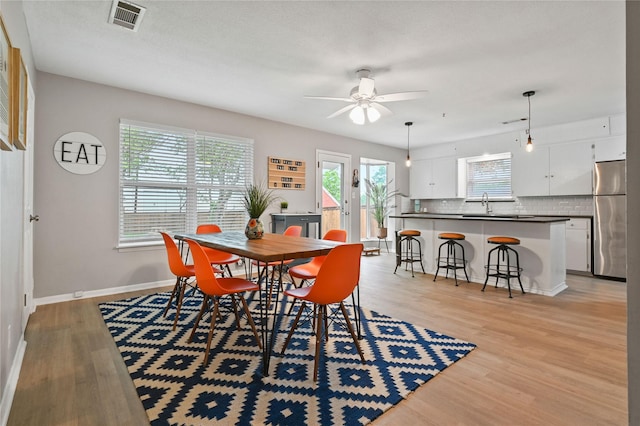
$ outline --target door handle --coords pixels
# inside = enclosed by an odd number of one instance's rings
[[[29,217],[30,222],[36,221],[37,223],[39,220],[39,215],[30,215],[30,219]]]

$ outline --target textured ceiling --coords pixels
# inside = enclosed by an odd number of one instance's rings
[[[111,1],[24,1],[23,5],[38,70],[246,114],[364,140],[401,147],[406,145],[405,121],[412,121],[411,142],[412,147],[526,129],[526,122],[502,123],[528,116],[528,106],[522,92],[533,89],[538,93],[531,98],[532,128],[621,113],[625,112],[625,2],[621,1],[410,1],[349,1],[251,2],[138,0],[133,2],[148,9],[137,33],[108,23]],[[347,104],[337,101],[304,99],[305,95],[344,97],[359,83],[354,71],[362,67],[370,68],[379,94],[417,90],[429,90],[425,98],[384,104],[395,113],[363,127],[352,124],[346,114],[328,120],[327,116]]]

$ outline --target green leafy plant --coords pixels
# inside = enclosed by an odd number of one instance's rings
[[[384,228],[384,222],[386,218],[390,213],[392,208],[395,208],[394,201],[396,195],[400,192],[396,190],[390,191],[389,188],[392,180],[386,183],[380,182],[374,182],[368,179],[364,179],[367,187],[366,191],[372,207],[372,216],[376,221],[379,228]]]
[[[265,211],[278,197],[269,189],[262,184],[251,184],[245,188],[242,202],[250,217],[251,218],[259,218]]]
[[[280,204],[281,209],[287,209],[288,207],[288,202],[286,201],[282,201]]]

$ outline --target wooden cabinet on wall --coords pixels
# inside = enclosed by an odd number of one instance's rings
[[[423,199],[456,198],[456,193],[457,161],[455,157],[446,157],[442,158],[417,160],[412,162],[410,173],[410,186],[411,198],[416,199]]]
[[[593,150],[591,141],[567,144],[535,147],[532,152],[526,152],[523,148],[513,152],[512,165],[512,189],[515,196],[544,196],[567,195],[592,195]]]
[[[592,245],[591,238],[591,218],[571,218],[566,224],[566,269],[579,272],[591,273],[591,249]]]

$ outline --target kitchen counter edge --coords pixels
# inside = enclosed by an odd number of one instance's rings
[[[492,215],[454,214],[422,213],[407,213],[405,214],[388,216],[391,218],[402,219],[436,219],[459,220],[471,220],[494,221],[526,222],[547,223],[567,221],[571,219],[571,217],[565,216],[560,216],[516,215],[510,216],[497,214],[493,216]]]

